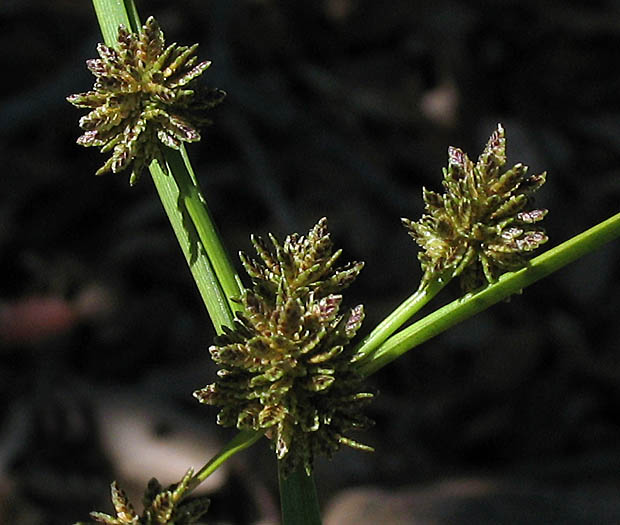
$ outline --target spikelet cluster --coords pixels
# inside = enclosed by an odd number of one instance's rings
[[[362,305],[342,311],[340,292],[355,279],[363,267],[363,263],[352,263],[336,268],[342,250],[333,252],[326,219],[321,219],[307,236],[289,235],[282,244],[271,235],[269,241],[253,236],[252,241],[259,258],[253,259],[242,253],[241,260],[254,285],[243,294],[243,313],[237,315],[234,327],[218,337],[210,350],[213,360],[221,366],[217,381],[193,393],[200,402],[220,407],[218,424],[265,432],[270,439],[277,456],[281,460],[285,475],[302,467],[310,473],[314,457],[320,454],[330,456],[343,445],[366,450],[371,449],[347,437],[348,431],[368,427],[371,422],[360,411],[374,394],[361,390],[361,379],[351,366],[355,359],[352,347],[348,344],[360,327],[364,316]]]
[[[205,496],[183,501],[193,474],[191,468],[177,485],[164,490],[155,477],[149,482],[143,498],[144,510],[141,516],[137,514],[124,491],[118,487],[117,483],[113,482],[111,486],[111,494],[116,516],[113,516],[99,512],[91,512],[90,517],[97,523],[108,525],[189,525],[196,523],[207,511],[210,502]]]
[[[116,173],[126,169],[131,169],[130,184],[135,183],[142,171],[155,159],[166,170],[162,146],[179,149],[183,142],[194,142],[200,140],[199,127],[211,124],[204,111],[220,103],[225,95],[221,90],[196,87],[195,81],[210,65],[209,61],[198,62],[196,55],[197,44],[190,46],[166,45],[163,33],[155,19],[150,16],[138,34],[132,33],[120,25],[116,49],[102,44],[98,45],[99,58],[88,60],[86,65],[96,78],[93,90],[72,95],[66,99],[79,108],[86,108],[91,111],[80,119],[80,127],[85,131],[76,141],[82,146],[99,146],[102,152],[112,152],[110,157],[96,173],[101,174],[111,171]]]
[[[443,194],[423,189],[426,212],[418,222],[402,219],[405,226],[422,250],[419,255],[425,281],[443,275],[460,276],[462,289],[467,292],[496,281],[502,273],[519,269],[525,266],[533,251],[549,239],[539,224],[548,211],[544,209],[527,209],[533,193],[545,183],[546,174],[527,176],[527,166],[518,163],[509,170],[503,171],[506,160],[506,144],[503,127],[499,124],[475,164],[461,149],[450,147],[448,151],[448,168],[444,169]]]

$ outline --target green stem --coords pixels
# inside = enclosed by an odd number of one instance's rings
[[[239,297],[241,290],[240,280],[235,271],[226,252],[200,190],[184,148],[179,151],[166,150],[166,159],[170,173],[169,177],[163,172],[157,162],[151,163],[150,170],[155,185],[163,205],[217,333],[221,333],[223,326],[232,326],[233,318],[233,311],[240,307],[232,299]],[[115,46],[117,37],[118,26],[122,24],[134,30],[138,30],[140,26],[139,17],[133,0],[92,0],[104,39],[108,46]]]
[[[302,468],[284,477],[282,473],[282,463],[278,462],[279,485],[281,502],[282,521],[282,525],[321,525],[320,511],[313,476],[307,474]]]
[[[226,461],[235,454],[249,447],[259,440],[264,433],[247,430],[239,433],[215,456],[200,469],[194,476],[190,482],[188,492],[192,490],[205,480]]]
[[[531,260],[529,265],[521,270],[501,276],[497,283],[489,286],[479,292],[467,295],[437,310],[388,339],[374,352],[359,364],[359,371],[366,376],[372,374],[401,355],[449,328],[517,292],[620,236],[620,212],[610,218]]]
[[[437,294],[440,290],[444,288],[451,279],[451,277],[440,277],[433,280],[424,282],[416,291],[390,314],[367,336],[360,342],[355,351],[356,359],[361,360],[373,352],[397,330],[405,323]]]
[[[235,271],[207,206],[206,201],[202,195],[185,149],[178,151],[166,149],[166,160],[182,192],[183,203],[187,209],[201,241],[206,250],[208,256],[228,303],[229,308],[233,311],[240,309],[241,305],[235,299],[240,298],[242,286],[238,275]]]
[[[135,32],[139,30],[142,24],[141,23],[134,0],[115,0],[118,1],[122,1],[125,7],[130,23],[131,30]]]
[[[118,28],[121,24],[133,31],[137,31],[140,25],[136,10],[132,2],[132,7],[128,9],[124,0],[92,0],[104,41],[107,46],[114,47],[117,41]]]
[[[183,191],[179,186],[176,177],[167,175],[162,170],[157,162],[153,162],[149,168],[155,186],[163,206],[191,272],[217,333],[222,333],[222,326],[232,326],[233,317],[227,301],[227,297],[221,287],[216,274],[206,253],[200,242],[200,238],[193,225],[184,219],[188,214],[181,209]]]

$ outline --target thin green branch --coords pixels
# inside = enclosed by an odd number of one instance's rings
[[[309,476],[301,469],[292,473],[286,478],[281,475],[279,461],[278,468],[283,525],[321,525],[320,511],[313,476]],[[263,433],[250,430],[240,432],[222,448],[222,450],[206,463],[194,476],[190,482],[187,492],[188,494],[203,482],[225,462],[239,452],[248,448],[263,437]]]
[[[355,354],[360,360],[372,353],[395,332],[401,327],[418,311],[442,290],[452,278],[448,277],[441,277],[424,283],[408,298],[390,314],[367,336],[360,342],[356,350]]]
[[[474,315],[556,271],[579,258],[597,249],[620,236],[620,212],[597,225],[533,259],[528,266],[519,271],[503,275],[496,283],[485,288],[479,292],[467,295],[437,310],[388,339],[373,353],[366,359],[359,363],[359,369],[364,376],[370,375],[408,351],[458,323]]]
[[[260,432],[256,432],[251,430],[247,430],[239,433],[215,456],[198,471],[191,480],[188,488],[188,492],[192,490],[205,480],[226,461],[235,454],[249,447],[258,441],[264,435]]]

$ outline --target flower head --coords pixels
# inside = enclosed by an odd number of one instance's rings
[[[330,455],[344,445],[366,450],[370,449],[345,436],[350,430],[368,427],[370,422],[360,411],[374,394],[360,390],[361,378],[352,367],[355,357],[349,344],[364,320],[362,305],[340,312],[342,297],[339,293],[351,283],[362,269],[363,263],[353,263],[338,268],[334,267],[342,251],[333,252],[326,219],[321,219],[305,238],[296,234],[288,236],[282,245],[271,235],[269,243],[258,236],[251,239],[261,261],[240,254],[243,265],[253,281],[253,287],[245,292],[242,298],[245,313],[237,314],[234,328],[217,338],[210,351],[215,362],[221,365],[217,381],[193,393],[200,402],[220,407],[218,424],[265,432],[271,439],[278,458],[283,461],[285,473],[302,467],[311,472],[314,455]]]
[[[444,169],[443,194],[423,189],[426,212],[418,222],[403,218],[403,223],[422,250],[418,256],[427,281],[448,272],[452,276],[460,276],[462,288],[466,291],[475,290],[487,282],[495,282],[502,273],[517,270],[525,266],[533,251],[548,240],[544,230],[538,224],[548,212],[544,209],[526,209],[531,201],[531,195],[545,183],[546,173],[528,176],[526,166],[518,164],[506,171],[502,170],[506,160],[504,128],[499,124],[475,165],[461,149],[450,147],[448,151],[448,168]]]
[[[131,33],[123,26],[119,26],[117,47],[112,48],[100,43],[97,48],[100,58],[88,60],[87,66],[96,78],[93,90],[69,96],[67,100],[79,108],[87,108],[91,111],[80,119],[80,126],[85,132],[76,141],[83,146],[100,146],[102,152],[112,151],[112,155],[96,173],[101,174],[111,171],[115,173],[131,168],[130,184],[134,184],[142,171],[154,160],[158,160],[162,168],[166,169],[162,146],[179,149],[183,142],[200,141],[199,127],[210,123],[204,112],[222,101],[225,94],[222,90],[195,87],[195,81],[210,65],[209,61],[197,62],[196,52],[197,44],[191,46],[165,45],[164,35],[155,19],[150,17],[138,34]]]
[[[155,477],[149,482],[143,498],[144,510],[141,516],[137,514],[124,491],[118,487],[117,483],[113,482],[111,486],[111,494],[116,516],[113,516],[99,512],[91,512],[90,516],[95,522],[110,525],[190,525],[197,522],[207,511],[210,501],[204,497],[195,498],[191,500],[183,500],[194,472],[190,468],[181,481],[177,485],[164,490]]]

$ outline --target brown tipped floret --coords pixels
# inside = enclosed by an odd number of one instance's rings
[[[425,213],[419,221],[401,220],[421,249],[419,257],[426,282],[447,273],[451,277],[460,276],[462,289],[467,292],[496,281],[502,273],[517,270],[525,266],[533,251],[548,240],[545,232],[538,224],[548,212],[544,209],[528,209],[532,194],[545,183],[545,173],[528,177],[526,165],[518,164],[506,171],[502,171],[506,161],[506,142],[502,126],[498,125],[476,163],[472,162],[462,150],[450,146],[448,152],[448,168],[444,170],[444,193],[440,194],[424,189]]]
[[[179,149],[184,142],[194,142],[200,140],[199,128],[211,123],[205,115],[206,110],[220,103],[225,95],[224,91],[197,87],[195,81],[210,65],[209,61],[198,62],[196,55],[197,44],[190,47],[173,44],[166,47],[163,33],[155,19],[151,16],[138,33],[131,33],[123,25],[119,28],[116,48],[101,44],[97,47],[99,58],[88,60],[86,65],[96,78],[92,91],[71,95],[66,100],[80,108],[86,108],[91,111],[80,119],[80,127],[85,131],[76,141],[82,146],[99,146],[102,152],[111,151],[111,156],[96,173],[101,174],[111,171],[115,173],[130,169],[130,183],[134,184],[142,172],[154,160],[159,161],[161,168],[166,170],[163,147]]]
[[[369,427],[370,421],[361,412],[372,397],[371,393],[361,391],[361,379],[352,366],[354,359],[353,350],[349,343],[360,327],[364,316],[362,305],[341,312],[342,291],[353,281],[362,268],[362,262],[335,267],[341,251],[334,252],[328,232],[326,219],[321,219],[307,236],[289,235],[282,244],[272,235],[269,242],[257,237],[251,238],[259,258],[254,259],[242,254],[241,259],[253,282],[252,288],[245,291],[242,300],[245,312],[237,315],[234,329],[217,338],[210,350],[213,360],[221,366],[217,381],[193,393],[200,402],[220,407],[218,421],[221,425],[266,432],[286,474],[301,467],[310,473],[314,457],[320,454],[330,456],[343,445],[366,450],[370,449],[345,436],[349,431]]]

